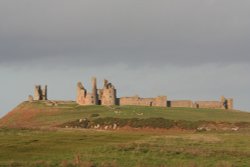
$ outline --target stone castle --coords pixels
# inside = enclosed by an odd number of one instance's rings
[[[92,92],[88,92],[87,90],[81,82],[77,82],[77,94],[76,103],[80,105],[103,105],[107,106],[116,105],[129,105],[148,106],[171,107],[175,107],[198,108],[221,109],[233,109],[233,98],[226,98],[223,96],[217,101],[203,101],[181,100],[168,100],[166,96],[160,96],[153,98],[142,98],[138,96],[124,97],[117,98],[117,92],[114,85],[105,79],[103,83],[103,89],[97,89],[97,81],[94,76],[92,79]],[[47,86],[45,86],[43,90],[40,85],[35,86],[34,98],[29,96],[29,100],[47,100]]]
[[[84,87],[80,81],[77,85],[77,98],[76,102],[80,105],[133,105],[148,106],[171,107],[180,107],[197,108],[201,108],[224,109],[233,109],[233,99],[229,98],[226,98],[222,96],[220,100],[218,101],[196,101],[194,102],[190,100],[170,100],[172,101],[167,100],[167,96],[160,96],[153,98],[142,98],[138,96],[127,97],[123,97],[117,98],[116,94],[116,90],[113,84],[108,82],[107,80],[104,80],[104,84],[102,89],[97,89],[97,83],[96,78],[92,78],[92,92],[88,93],[86,89]]]

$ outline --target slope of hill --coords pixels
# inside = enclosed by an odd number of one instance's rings
[[[210,167],[211,166],[249,166],[250,146],[250,113],[237,111],[216,110],[206,109],[174,108],[149,107],[129,106],[113,106],[109,107],[101,106],[79,106],[74,102],[50,102],[24,102],[10,112],[0,120],[0,126],[8,128],[0,128],[0,166],[18,166],[22,167],[45,166],[51,167],[60,166],[68,166],[77,167],[82,166],[105,167],[109,166],[112,167],[122,166],[126,167],[137,166],[150,166],[154,167],[163,166],[183,167],[198,166]],[[163,125],[170,123],[177,123],[189,125],[198,121],[203,120],[209,124],[216,125],[243,125],[248,127],[239,130],[213,131],[185,130],[176,128],[171,130],[146,128],[144,129],[133,129],[129,128],[125,130],[103,130],[63,128],[57,128],[67,125],[78,123],[85,118],[93,122],[98,121],[109,122],[113,120],[128,123],[133,126],[139,123]]]
[[[198,109],[186,108],[172,108],[154,107],[132,106],[109,106],[111,107],[103,106],[80,106],[73,102],[63,102],[57,101],[45,102],[39,101],[41,102],[24,102],[19,105],[13,110],[3,117],[0,121],[0,126],[11,127],[26,127],[30,128],[35,127],[54,127],[64,123],[81,119],[86,118],[104,118],[108,117],[125,119],[126,118],[139,118],[143,119],[152,118],[162,118],[170,120],[200,121],[201,120],[210,121],[225,122],[229,122],[233,123],[238,122],[250,122],[250,113],[231,110]]]

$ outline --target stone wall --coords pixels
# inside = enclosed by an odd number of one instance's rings
[[[233,99],[231,98],[225,98],[223,95],[220,99],[220,101],[198,101],[194,102],[194,107],[197,108],[203,108],[218,109],[233,109]]]
[[[153,106],[166,107],[167,103],[167,96],[159,96],[155,98],[155,105]]]
[[[167,107],[179,107],[196,108],[202,108],[219,109],[233,109],[233,99],[229,98],[229,99],[222,96],[220,100],[221,101],[196,101],[194,102],[190,100],[177,100],[167,101]]]
[[[168,101],[167,103],[168,105],[166,106],[171,107],[183,107],[192,108],[193,106],[193,102],[190,100],[174,100],[172,101]]]
[[[166,107],[166,105],[167,97],[165,96],[161,96],[154,98],[142,98],[138,96],[135,96],[131,97],[121,97],[119,101],[119,104],[122,105],[131,105],[148,106],[157,106]]]
[[[217,109],[224,109],[223,104],[222,102],[218,101],[198,101],[194,102],[195,109],[196,108],[202,108]]]
[[[121,97],[120,100],[119,104],[122,105],[131,105],[146,106],[153,106],[153,103],[154,99],[152,98],[141,98],[138,96],[134,96],[132,97]]]

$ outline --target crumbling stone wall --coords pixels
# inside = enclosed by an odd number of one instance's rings
[[[167,96],[159,96],[154,99],[155,101],[155,105],[153,106],[166,107],[167,103],[166,105],[167,101]]]
[[[121,97],[119,103],[121,105],[133,105],[148,106],[153,106],[153,100],[154,102],[153,98],[141,98],[138,96],[135,96],[131,97]]]
[[[202,108],[217,109],[223,109],[223,103],[219,101],[198,101],[194,102],[195,109],[196,108]]]
[[[183,107],[192,108],[193,106],[193,102],[190,100],[174,100],[172,101],[168,101],[167,103],[168,105],[166,106],[171,107]]]
[[[97,93],[96,78],[92,78],[92,93],[87,93],[87,90],[86,90],[81,82],[78,82],[77,87],[77,97],[76,102],[80,105],[96,105],[98,104]]]
[[[121,97],[119,101],[119,104],[122,105],[131,105],[148,106],[157,106],[166,107],[167,97],[165,96],[159,96],[155,98],[142,98],[138,96],[134,96],[132,97]]]
[[[197,108],[203,108],[218,109],[233,109],[233,99],[231,98],[225,98],[223,95],[220,100],[221,101],[198,101],[194,102],[194,107]]]

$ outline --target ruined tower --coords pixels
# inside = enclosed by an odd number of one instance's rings
[[[231,98],[226,98],[223,96],[221,97],[222,109],[233,109],[233,99]]]
[[[117,100],[116,94],[116,90],[114,86],[105,79],[104,81],[104,85],[103,89],[100,90],[100,94],[101,104],[104,105],[116,105],[116,98]]]
[[[88,93],[86,89],[84,87],[81,82],[78,82],[77,87],[77,98],[76,100],[79,105],[97,105],[99,100],[98,99],[97,89],[96,78],[93,77],[92,80],[92,92],[90,93]]]
[[[116,100],[117,102],[116,95],[116,90],[114,86],[106,80],[104,80],[104,84],[103,89],[97,89],[97,81],[95,77],[92,77],[92,91],[91,93],[87,93],[87,91],[80,82],[77,85],[77,98],[76,100],[79,105],[99,105],[97,104],[106,105],[116,105]]]
[[[36,85],[34,91],[34,100],[41,100],[41,86],[40,85]]]
[[[43,90],[41,86],[42,85],[36,85],[34,91],[34,100],[48,100],[47,95],[47,86],[46,84]]]
[[[97,89],[97,85],[96,78],[94,77],[92,77],[92,89],[93,103],[95,105],[97,105],[99,100],[98,99]]]
[[[85,88],[84,87],[81,82],[78,82],[77,85],[77,97],[76,101],[78,104],[82,104],[86,101],[84,99],[86,98],[86,94],[87,92]]]
[[[47,97],[47,86],[46,84],[43,90],[42,88],[42,100],[48,100]]]

